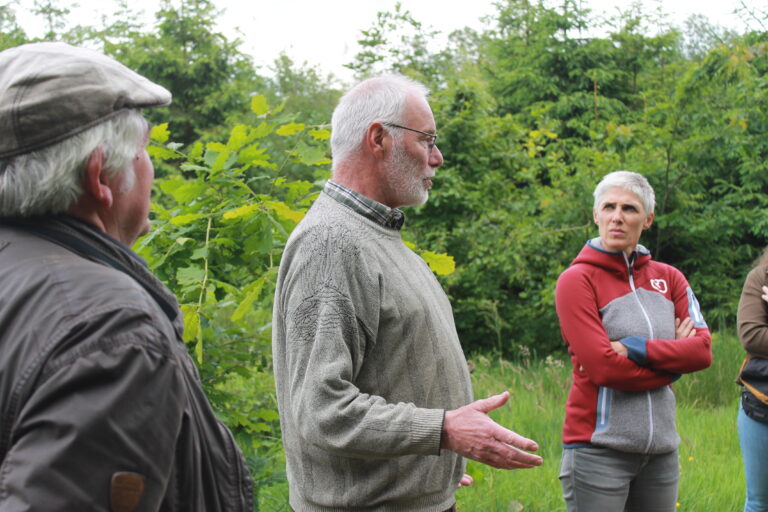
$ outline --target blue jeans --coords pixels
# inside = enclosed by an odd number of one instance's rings
[[[679,477],[679,463],[677,450],[665,454],[649,455],[620,452],[608,448],[593,447],[563,449],[560,476],[567,512],[675,512]]]
[[[768,424],[762,423],[749,418],[740,405],[737,422],[740,445],[744,463],[746,482],[746,499],[744,512],[768,512]]]

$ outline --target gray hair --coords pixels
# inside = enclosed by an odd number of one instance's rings
[[[0,160],[0,217],[19,216],[23,217],[39,215],[64,213],[75,204],[82,194],[84,173],[89,157],[96,148],[102,147],[104,156],[103,165],[108,178],[124,175],[123,191],[130,190],[134,186],[135,176],[131,162],[141,148],[149,125],[137,109],[131,109],[120,112],[109,119],[63,141],[35,151]]]
[[[424,85],[402,75],[390,74],[364,80],[343,95],[332,116],[331,150],[333,157],[333,169],[340,162],[359,151],[365,132],[372,123],[379,121],[383,122],[402,123],[409,94],[416,94],[426,98],[430,92]]]
[[[620,170],[606,174],[596,187],[594,191],[594,208],[598,209],[603,196],[608,189],[615,187],[631,191],[639,197],[647,216],[654,212],[655,202],[655,194],[653,189],[647,179],[641,174],[624,170]]]

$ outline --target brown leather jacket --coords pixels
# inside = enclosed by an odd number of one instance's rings
[[[198,373],[181,340],[183,321],[174,295],[150,273],[140,258],[110,237],[73,218],[62,217],[32,222],[45,233],[9,225],[0,218],[0,511],[164,511],[252,511],[250,479],[242,457],[229,431],[217,420],[201,388]]]

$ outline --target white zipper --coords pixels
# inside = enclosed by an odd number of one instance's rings
[[[629,261],[624,253],[623,253],[625,261],[627,265],[629,278],[629,282],[632,292],[635,297],[639,307],[643,314],[649,329],[649,335],[648,339],[654,339],[654,334],[652,324],[649,317],[640,300],[635,287],[634,282],[632,271]]]
[[[649,335],[648,339],[653,339],[654,335],[653,331],[653,327],[649,317],[640,300],[634,283],[632,267],[625,253],[622,253],[624,257],[628,270],[629,282],[632,292],[645,319],[648,326],[650,335]],[[647,453],[650,449],[652,442],[654,430],[654,425],[652,413],[652,400],[650,391],[646,391],[646,393],[648,404],[648,412],[649,430],[648,441],[644,452]]]

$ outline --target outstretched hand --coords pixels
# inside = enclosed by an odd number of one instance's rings
[[[499,425],[487,415],[490,411],[504,405],[509,400],[509,392],[504,393],[474,402],[458,409],[446,412],[443,428],[443,439],[441,447],[473,460],[501,469],[531,468],[542,464],[541,457],[525,452],[538,450],[537,443]]]

